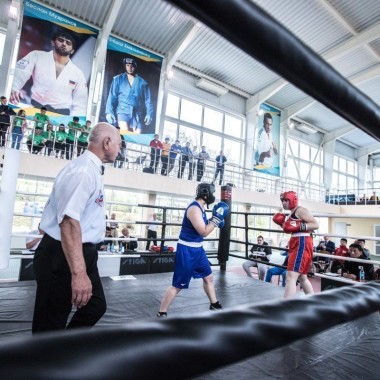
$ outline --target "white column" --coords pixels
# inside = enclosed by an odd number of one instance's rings
[[[335,140],[331,140],[323,145],[323,168],[324,166],[323,174],[324,172],[323,177],[324,185],[326,190],[330,190],[331,188],[333,169],[333,165],[335,149]]]
[[[11,245],[11,239],[13,220],[13,216],[16,193],[17,182],[20,159],[20,150],[5,148],[4,153],[3,169],[2,173],[0,195],[0,219],[1,223],[0,234],[0,269],[8,268],[9,260]]]

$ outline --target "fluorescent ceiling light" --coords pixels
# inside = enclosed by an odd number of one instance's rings
[[[217,96],[221,96],[226,94],[228,93],[228,89],[220,85],[203,78],[197,80],[196,85],[197,87],[217,95]]]

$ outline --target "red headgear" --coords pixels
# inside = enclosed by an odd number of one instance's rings
[[[291,210],[298,206],[298,197],[296,192],[292,191],[288,191],[283,193],[280,195],[281,202],[284,199],[289,201],[289,209]]]

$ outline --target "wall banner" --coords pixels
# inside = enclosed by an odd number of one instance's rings
[[[55,125],[62,123],[67,124],[75,116],[79,117],[82,123],[86,120],[88,99],[88,85],[90,81],[94,53],[98,31],[87,25],[32,1],[25,1],[23,19],[17,63],[11,90],[10,102],[17,108],[24,109],[29,117],[40,111],[41,106],[46,107],[51,122]]]
[[[254,149],[254,156],[253,170],[260,172],[277,176],[280,176],[279,165],[280,129],[281,111],[266,104],[261,104],[258,119],[258,125],[256,129]]]
[[[119,128],[126,141],[148,145],[154,136],[157,111],[157,103],[159,84],[163,58],[130,43],[111,36],[108,41],[102,98],[99,121],[107,121]]]

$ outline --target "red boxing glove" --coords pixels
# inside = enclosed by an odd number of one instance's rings
[[[282,213],[276,213],[273,217],[273,222],[274,222],[280,226],[282,226],[285,221],[286,217],[286,215]]]
[[[289,233],[302,232],[307,231],[307,224],[304,222],[297,220],[287,220],[284,224],[283,229],[285,233]]]

